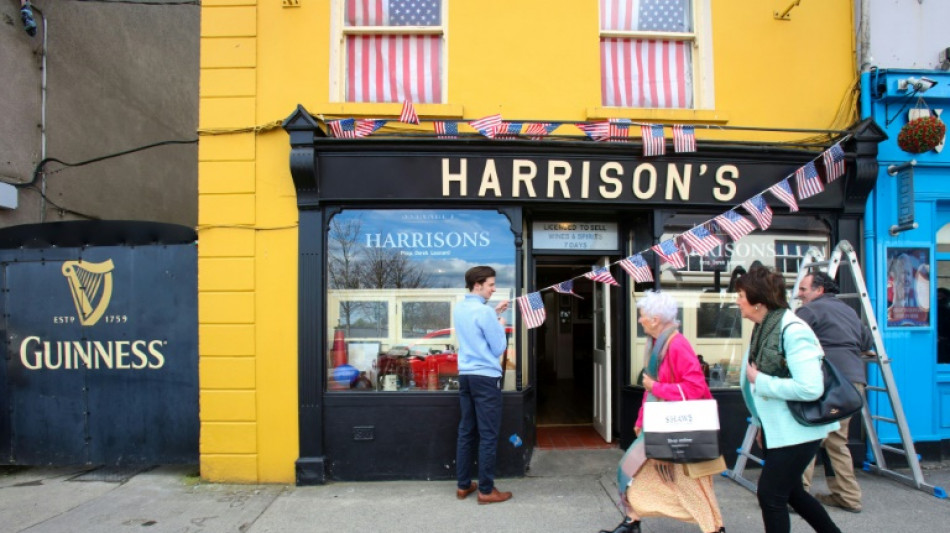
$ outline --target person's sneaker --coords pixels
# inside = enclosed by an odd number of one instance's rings
[[[852,513],[860,513],[862,509],[861,505],[855,506],[851,506],[842,501],[840,497],[834,494],[827,494],[821,493],[815,495],[815,498],[825,506],[830,506],[839,508]]]

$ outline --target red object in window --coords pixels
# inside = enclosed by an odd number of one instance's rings
[[[333,344],[331,351],[331,355],[333,363],[333,367],[337,367],[342,365],[347,364],[347,358],[344,333],[342,329],[335,329]]]

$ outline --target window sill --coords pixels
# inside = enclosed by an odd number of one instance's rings
[[[586,110],[587,119],[600,120],[614,118],[624,118],[638,121],[651,122],[702,123],[707,124],[728,124],[728,116],[724,113],[713,110],[675,109],[640,108],[593,107]]]
[[[320,114],[341,118],[360,117],[387,118],[398,119],[402,110],[402,103],[325,103],[317,106],[310,112],[315,115]],[[463,106],[455,104],[414,104],[415,109],[420,118],[427,119],[439,118],[459,120],[463,118]]]

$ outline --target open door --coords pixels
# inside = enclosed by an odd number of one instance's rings
[[[610,308],[610,285],[602,283],[595,283],[593,290],[593,381],[594,428],[603,437],[606,442],[611,442],[612,436],[611,422],[612,418],[611,408],[612,402],[611,349]],[[609,263],[609,257],[602,257],[598,262],[598,267],[606,267]]]

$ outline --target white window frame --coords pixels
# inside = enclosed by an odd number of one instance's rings
[[[711,0],[691,0],[691,8],[693,15],[693,32],[688,33],[670,32],[605,30],[599,29],[599,39],[606,38],[639,39],[674,41],[687,41],[692,42],[692,48],[693,104],[692,108],[669,108],[670,110],[689,109],[697,110],[704,109],[715,109],[715,97],[713,67],[711,16]],[[599,15],[600,1],[598,1],[598,25],[600,19]],[[608,107],[604,105],[601,100],[601,106]]]
[[[347,36],[358,35],[442,35],[441,70],[441,101],[431,104],[443,104],[447,101],[448,87],[448,0],[441,0],[441,26],[371,26],[351,27],[345,25],[345,8],[346,0],[331,0],[329,102],[334,103],[359,104],[377,104],[373,102],[346,102],[346,81],[345,41]]]

